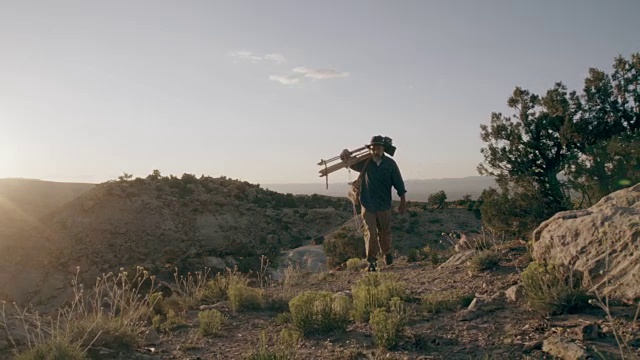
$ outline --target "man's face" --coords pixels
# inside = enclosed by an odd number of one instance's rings
[[[370,151],[373,157],[377,157],[378,158],[383,156],[384,152],[384,146],[380,145],[373,145],[370,147]]]

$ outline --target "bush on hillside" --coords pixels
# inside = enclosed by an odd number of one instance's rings
[[[370,315],[375,309],[382,308],[388,308],[392,299],[396,297],[402,299],[406,298],[406,292],[404,283],[400,282],[395,276],[383,273],[368,273],[352,288],[353,300],[353,316],[355,321],[362,322],[367,321]]]
[[[350,303],[349,298],[342,296],[335,296],[331,293],[326,291],[307,291],[291,299],[289,306],[293,323],[297,329],[305,334],[324,333],[335,331],[345,331],[349,318]]]
[[[342,227],[335,233],[331,239],[324,242],[324,247],[327,257],[327,266],[332,268],[341,264],[352,258],[365,258],[366,256],[364,241],[362,237],[358,235],[353,229],[346,227]]]

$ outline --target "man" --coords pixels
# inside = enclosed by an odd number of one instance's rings
[[[369,264],[368,271],[377,271],[376,260],[379,254],[384,255],[385,264],[389,265],[393,263],[391,233],[391,216],[392,200],[391,187],[394,187],[400,199],[399,212],[404,215],[406,209],[405,188],[403,179],[396,163],[393,159],[385,155],[385,147],[394,149],[390,139],[379,135],[372,138],[369,144],[365,145],[371,153],[371,159],[358,162],[350,167],[354,170],[363,173],[360,197],[360,202],[362,206],[362,216],[364,224],[364,236],[367,260]],[[341,152],[341,160],[346,160],[350,159],[350,150],[346,149]]]

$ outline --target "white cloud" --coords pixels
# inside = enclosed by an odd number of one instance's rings
[[[258,54],[251,51],[242,50],[240,51],[235,51],[230,53],[229,55],[238,59],[243,60],[250,61],[253,63],[257,63],[266,61],[267,62],[271,62],[277,64],[282,64],[286,63],[286,59],[283,55],[278,53],[274,53],[263,55]]]
[[[273,81],[277,81],[284,85],[294,85],[299,84],[301,80],[301,76],[293,75],[280,76],[276,75],[272,75],[268,78]]]
[[[264,59],[265,60],[274,62],[277,64],[283,64],[286,62],[286,58],[281,54],[275,53],[271,54],[268,54],[263,57]]]
[[[270,80],[277,81],[284,85],[292,85],[299,84],[305,78],[309,78],[314,80],[322,80],[326,79],[348,77],[350,73],[346,72],[341,72],[337,70],[333,69],[313,69],[305,67],[297,67],[290,70],[295,74],[285,75],[271,75],[269,78]]]
[[[312,69],[304,67],[297,67],[291,70],[294,72],[302,74],[306,77],[318,80],[334,78],[348,77],[350,73],[346,72],[341,72],[337,70],[333,69]]]

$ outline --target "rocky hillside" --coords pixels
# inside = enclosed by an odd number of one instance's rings
[[[112,181],[98,185],[40,218],[30,218],[29,226],[5,230],[0,261],[0,296],[21,302],[49,303],[60,296],[63,286],[79,269],[80,281],[91,284],[97,276],[119,269],[142,266],[161,277],[171,279],[175,268],[184,273],[209,267],[220,268],[237,266],[241,271],[258,270],[261,256],[266,255],[272,265],[277,266],[282,252],[331,236],[336,229],[354,224],[352,207],[348,200],[317,195],[299,196],[274,192],[249,183],[226,178],[196,177],[185,173],[181,178],[151,175],[144,179]],[[412,203],[406,216],[394,216],[392,227],[396,250],[401,253],[430,244],[432,246],[443,239],[442,233],[458,229],[479,229],[480,223],[472,213],[463,209],[429,210],[421,203]]]
[[[638,359],[640,355],[640,299],[630,291],[638,288],[637,278],[618,274],[637,274],[637,260],[628,261],[638,250],[637,224],[640,184],[610,195],[589,209],[559,213],[540,226],[529,241],[465,233],[455,246],[434,247],[437,243],[425,239],[435,231],[448,228],[464,217],[456,208],[444,211],[421,210],[422,204],[412,204],[410,213],[394,222],[395,233],[404,232],[404,242],[433,246],[409,256],[398,256],[392,266],[380,265],[380,273],[363,272],[366,263],[355,258],[330,271],[289,268],[280,279],[258,276],[247,277],[232,270],[203,282],[177,282],[149,297],[126,297],[125,303],[112,302],[119,292],[104,292],[100,294],[99,322],[81,310],[62,321],[56,348],[40,344],[42,351],[57,351],[59,358],[98,359],[374,359]],[[197,218],[221,216],[225,213],[200,204],[197,210],[190,206],[196,198],[217,199],[220,210],[231,204],[243,208],[258,204],[251,216],[275,212],[282,216],[292,208],[280,204],[291,196],[270,193],[249,184],[223,179],[173,179],[169,178],[105,184],[51,214],[45,224],[56,224],[74,214],[86,220],[49,230],[47,241],[66,244],[59,234],[103,234],[89,239],[123,239],[135,225],[124,219],[138,219],[136,224],[155,234],[186,231],[196,237],[176,239],[200,246],[198,251],[217,244]],[[28,352],[30,334],[41,329],[32,313],[8,311],[0,320],[5,320],[6,328],[0,326],[0,357],[9,358],[10,351]],[[580,283],[592,273],[614,279],[611,291]],[[115,252],[114,261],[148,250],[127,247],[126,251],[93,242],[95,247]],[[208,258],[197,251],[173,263],[188,267],[200,265]],[[266,234],[266,244],[278,244],[295,238],[284,231]],[[592,236],[604,218],[608,235],[615,235],[615,241]],[[306,212],[305,221],[310,226],[321,225],[310,217],[313,209],[298,203],[297,211]],[[68,257],[100,251],[84,248],[74,238],[65,240],[79,249]],[[317,207],[323,213],[350,214],[345,210],[327,210],[335,200],[314,199],[328,202]],[[56,290],[49,279],[40,279],[41,293]],[[98,207],[111,210],[111,217],[88,216]],[[117,288],[128,294],[139,294],[135,283]],[[86,292],[75,290],[80,299],[90,299],[95,295],[90,287]],[[255,225],[255,221],[236,215],[236,223]],[[39,279],[13,272],[25,284]],[[168,221],[175,225],[161,231],[152,229]],[[338,232],[328,232],[323,241],[335,241]],[[248,240],[247,247],[263,248],[262,242]],[[105,278],[98,289],[108,289],[112,277]],[[603,257],[610,260],[601,272],[598,267]],[[115,234],[108,233],[100,223],[109,223]],[[205,188],[217,185],[216,196]],[[603,293],[623,295],[604,299]],[[180,222],[166,213],[182,215]],[[571,239],[580,255],[565,241]],[[338,228],[348,228],[353,219]],[[59,291],[70,286],[61,284]],[[71,233],[65,226],[76,228]]]
[[[37,220],[29,228],[13,231],[6,236],[1,258],[0,287],[7,297],[22,301],[32,300],[45,301],[44,294],[55,293],[79,267],[82,281],[91,282],[104,272],[141,265],[159,275],[172,274],[175,266],[185,272],[205,267],[210,256],[221,257],[232,255],[242,271],[259,266],[259,256],[265,254],[275,260],[280,251],[293,248],[345,222],[351,215],[350,205],[346,200],[317,196],[295,196],[276,193],[245,182],[225,178],[195,177],[188,174],[180,178],[171,176],[102,183]]]

